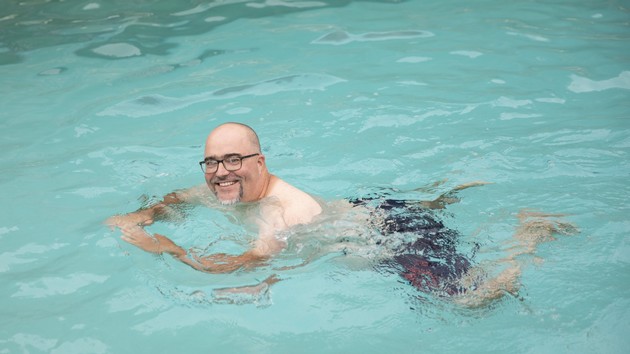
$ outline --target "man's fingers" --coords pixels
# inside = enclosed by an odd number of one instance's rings
[[[122,231],[122,236],[121,236],[123,239],[134,240],[142,236],[140,235],[142,234],[137,233],[139,232],[134,230],[128,229],[121,229]]]
[[[121,237],[122,240],[133,245],[136,245],[136,247],[138,243],[136,239],[127,235],[124,235],[124,233]]]
[[[142,214],[132,214],[134,213],[122,216],[118,215],[108,218],[104,223],[109,226],[112,230],[116,227],[121,228],[121,229],[126,226],[148,226],[154,224],[154,219],[149,217],[149,218]]]
[[[147,219],[140,223],[140,225],[144,226],[148,226],[152,224],[153,224],[154,220],[152,219]]]
[[[115,216],[108,218],[104,223],[111,229],[113,230],[116,227],[120,225],[121,217],[119,216]]]
[[[163,251],[160,246],[159,241],[154,238],[141,227],[137,225],[128,225],[120,229],[124,233],[121,235],[121,239],[129,243],[146,251],[159,254]]]
[[[128,239],[135,240],[145,237],[150,237],[146,231],[141,227],[137,225],[124,225],[120,227],[124,237]]]

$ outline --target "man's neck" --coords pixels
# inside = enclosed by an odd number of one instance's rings
[[[277,177],[267,172],[265,172],[265,174],[263,178],[263,187],[260,194],[259,195],[258,200],[260,200],[268,196],[272,188],[271,187],[272,183],[275,183]]]

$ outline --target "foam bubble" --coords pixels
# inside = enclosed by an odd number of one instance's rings
[[[102,194],[113,193],[117,192],[116,188],[108,187],[86,187],[84,188],[79,188],[72,191],[71,194],[79,195],[84,198],[89,199],[101,196]]]
[[[263,3],[247,3],[246,6],[254,8],[263,8],[267,7],[280,6],[296,8],[305,8],[326,6],[326,3],[315,1],[293,1],[289,2],[278,0],[267,0]]]
[[[100,354],[104,354],[110,352],[108,346],[99,340],[89,337],[84,338],[79,338],[73,341],[64,342],[56,348],[49,352],[52,354],[71,353],[80,353],[88,351],[86,348],[89,348],[89,353]]]
[[[37,261],[39,257],[31,255],[42,254],[67,246],[67,244],[56,243],[51,245],[44,245],[29,243],[14,251],[1,253],[0,256],[0,273],[7,272],[15,265],[30,263]]]
[[[454,51],[450,52],[450,54],[457,55],[466,56],[473,59],[482,55],[483,55],[483,53],[474,51],[466,51],[463,50],[459,51]]]
[[[528,105],[532,103],[532,101],[530,100],[516,100],[512,99],[502,96],[496,100],[491,103],[492,106],[496,107],[500,107],[519,108],[517,107]]]
[[[565,99],[557,98],[549,97],[551,98],[540,98],[534,99],[538,102],[551,103],[561,104],[563,104],[567,101]]]
[[[226,112],[227,113],[231,115],[244,114],[246,114],[252,111],[252,109],[247,107],[240,107],[232,109],[231,109]]]
[[[20,229],[16,226],[11,226],[13,227],[0,227],[0,235],[6,234],[12,232],[17,231]]]
[[[83,10],[95,10],[100,8],[100,4],[96,3],[89,3],[83,7]]]
[[[174,13],[171,14],[171,16],[185,16],[197,14],[205,11],[209,9],[210,8],[209,6],[204,4],[205,5],[199,5],[191,9]]]
[[[57,75],[61,73],[66,70],[66,69],[62,67],[58,67],[56,68],[52,68],[41,72],[37,75],[44,76],[52,76]]]
[[[512,32],[506,32],[508,35],[524,37],[535,41],[544,42],[549,42],[549,39],[545,37],[538,35],[522,33]]]
[[[434,34],[428,31],[412,30],[407,30],[405,31],[373,32],[369,32],[360,34],[354,34],[344,31],[337,31],[329,33],[313,41],[314,44],[322,44],[341,45],[357,41],[361,42],[366,41],[379,41],[401,39],[434,37]]]
[[[412,125],[425,119],[434,116],[447,116],[453,113],[443,110],[438,109],[436,110],[432,110],[420,115],[407,115],[403,114],[393,115],[380,115],[371,117],[366,120],[359,132],[362,132],[374,128],[388,128],[392,127],[397,128]]]
[[[80,137],[86,134],[94,133],[95,132],[101,128],[95,127],[90,127],[84,124],[80,124],[82,125],[75,127],[75,137]]]
[[[500,116],[500,120],[504,120],[521,119],[532,118],[539,117],[542,115],[538,114],[533,114],[513,113],[502,113]]]
[[[397,61],[397,62],[402,63],[417,63],[424,62],[432,60],[432,58],[426,57],[420,57],[413,56],[409,57],[405,57],[398,60]]]
[[[205,22],[218,22],[226,20],[226,17],[220,16],[212,16],[204,19]]]
[[[573,92],[577,93],[594,92],[617,88],[620,89],[630,89],[630,71],[624,71],[616,77],[605,80],[597,81],[575,75],[571,75],[572,82],[569,84],[568,89]]]
[[[57,345],[58,341],[57,339],[48,339],[34,334],[24,333],[17,333],[10,339],[15,343],[19,345],[24,349],[28,346],[36,349],[43,352],[48,352],[54,348]]]
[[[16,18],[17,16],[17,14],[10,14],[12,15],[8,15],[4,17],[0,18],[0,21],[10,20]]]
[[[141,50],[135,46],[127,43],[113,43],[111,44],[107,44],[93,49],[92,51],[97,54],[110,57],[122,58],[142,55]]]
[[[412,80],[405,80],[403,81],[399,81],[396,83],[403,85],[420,86],[427,86],[427,84],[425,83]]]

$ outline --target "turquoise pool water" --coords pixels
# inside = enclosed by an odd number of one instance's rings
[[[1,132],[0,191],[3,196],[0,217],[0,353],[135,353],[139,352],[224,353],[625,353],[630,343],[629,161],[630,145],[630,11],[628,1],[281,1],[32,1],[4,1],[0,13]],[[485,308],[470,310],[417,292],[395,275],[342,265],[339,254],[326,255],[299,269],[278,273],[283,280],[252,305],[208,304],[207,293],[219,287],[251,284],[269,275],[264,271],[219,276],[199,273],[167,258],[148,255],[119,240],[119,234],[101,224],[110,215],[135,210],[153,197],[204,182],[198,166],[205,136],[212,127],[224,121],[241,121],[258,129],[271,171],[293,184],[328,201],[389,188],[406,191],[446,180],[442,185],[409,194],[410,198],[431,199],[459,184],[479,180],[494,183],[461,192],[462,200],[441,213],[446,224],[462,232],[462,243],[479,243],[478,262],[500,259],[518,223],[516,215],[522,208],[569,214],[564,218],[578,226],[581,232],[540,246],[535,257],[525,258],[519,296],[505,298]],[[154,225],[187,247],[205,248],[213,237],[248,239],[248,230],[219,212],[195,208],[183,222]],[[292,262],[290,253],[277,262]]]

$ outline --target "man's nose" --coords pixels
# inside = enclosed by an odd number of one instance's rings
[[[216,171],[215,175],[222,176],[228,175],[229,173],[229,171],[225,168],[224,163],[225,162],[220,162],[218,165],[217,171]]]

